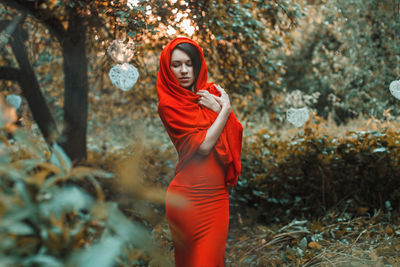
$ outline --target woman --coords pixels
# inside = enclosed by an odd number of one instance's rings
[[[207,69],[202,50],[198,44],[189,38],[180,37],[173,40],[164,48],[161,54],[157,85],[159,115],[178,153],[179,159],[175,169],[175,176],[168,188],[166,200],[166,214],[174,243],[175,263],[177,267],[193,267],[204,266],[209,267],[224,266],[224,255],[229,223],[229,202],[228,185],[236,185],[241,168],[240,158],[243,128],[232,111],[227,93],[219,86],[212,83],[207,83]],[[176,195],[180,195],[186,200],[185,205],[176,205]]]

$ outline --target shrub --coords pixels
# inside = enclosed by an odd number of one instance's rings
[[[242,175],[237,186],[231,196],[231,203],[241,215],[246,214],[264,221],[286,221],[294,217],[302,216],[306,217],[322,215],[329,209],[338,208],[344,208],[353,214],[381,209],[387,210],[396,209],[400,200],[400,167],[398,161],[400,154],[400,142],[399,131],[389,127],[380,130],[358,131],[349,131],[342,137],[338,137],[337,132],[329,133],[320,131],[318,125],[310,123],[295,136],[283,138],[279,132],[272,133],[265,129],[245,138],[242,157]]]

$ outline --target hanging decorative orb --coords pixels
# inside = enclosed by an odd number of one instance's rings
[[[391,93],[396,99],[400,99],[400,81],[392,81],[390,84],[389,88]]]
[[[129,62],[132,58],[135,52],[135,47],[134,43],[130,41],[126,43],[121,39],[117,40],[114,40],[109,47],[107,52],[112,59],[119,64],[125,63]]]
[[[119,64],[112,67],[109,73],[110,81],[111,79],[112,84],[124,91],[127,91],[132,88],[137,81],[138,77],[139,77],[139,73],[136,67],[128,63],[123,63],[125,64]]]
[[[11,105],[17,110],[20,106],[22,101],[21,97],[19,95],[11,94],[6,97],[6,102],[7,102]]]
[[[309,112],[307,108],[303,107],[304,108],[295,109],[297,108],[291,108],[286,112],[287,120],[291,123],[297,127],[300,127],[304,125],[307,121],[309,118]]]

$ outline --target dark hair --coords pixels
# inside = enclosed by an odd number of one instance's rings
[[[197,79],[201,69],[201,60],[200,55],[197,49],[193,44],[187,43],[180,43],[173,49],[179,49],[183,51],[188,54],[192,62],[193,66],[194,73],[194,77],[195,77],[193,85],[196,86]]]

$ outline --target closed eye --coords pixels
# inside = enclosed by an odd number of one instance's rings
[[[171,65],[173,66],[171,67],[178,67],[182,65],[182,64],[186,64],[187,66],[192,67],[193,65],[191,61],[190,60],[184,63],[179,62],[181,61],[173,61]]]

